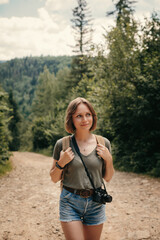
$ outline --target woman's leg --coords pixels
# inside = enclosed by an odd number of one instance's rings
[[[61,222],[61,224],[66,240],[84,240],[83,225],[81,221],[72,221],[70,222]],[[90,238],[90,240],[92,239],[93,240],[95,239]]]
[[[103,224],[99,224],[101,225],[90,225],[92,226],[87,225],[83,225],[84,235],[84,239],[87,240],[100,240],[101,232],[102,234]]]

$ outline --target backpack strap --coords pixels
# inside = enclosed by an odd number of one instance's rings
[[[69,146],[70,148],[70,142],[71,136],[66,136],[62,138],[62,150],[65,151],[66,151]],[[62,191],[63,185],[64,176],[64,172],[62,170],[62,176],[60,184],[61,191]]]
[[[105,146],[105,141],[103,137],[99,135],[95,135],[97,142],[97,143],[101,144]]]
[[[95,135],[97,142],[98,143],[103,145],[104,147],[105,145],[105,141],[103,137],[99,135]],[[103,177],[105,173],[105,171],[106,166],[103,160],[102,174]]]
[[[62,150],[64,151],[68,150],[67,149],[70,145],[70,140],[71,136],[66,136],[62,138]]]

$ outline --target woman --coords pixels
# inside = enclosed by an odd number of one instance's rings
[[[105,213],[105,205],[93,201],[92,196],[93,192],[93,188],[86,173],[83,165],[75,149],[71,139],[70,146],[66,151],[62,151],[62,139],[59,139],[54,148],[53,157],[54,159],[50,174],[52,181],[56,183],[62,179],[62,171],[63,173],[63,187],[60,198],[60,219],[66,240],[99,240],[102,232],[103,224],[106,220]],[[108,139],[104,138],[105,142],[105,146],[101,144],[97,144],[96,136],[90,132],[96,129],[97,118],[96,114],[90,102],[83,98],[79,97],[71,101],[67,109],[65,127],[67,132],[74,134],[78,146],[83,159],[90,173],[96,188],[101,187],[102,183],[102,178],[104,178],[107,182],[110,181],[114,173],[112,158],[110,151],[110,143]]]

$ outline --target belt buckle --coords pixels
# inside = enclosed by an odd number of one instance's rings
[[[83,198],[87,198],[91,196],[91,192],[90,189],[84,189],[80,190],[80,196]]]

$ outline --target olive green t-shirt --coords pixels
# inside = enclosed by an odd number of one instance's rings
[[[76,189],[91,189],[93,188],[87,175],[84,167],[82,162],[75,149],[71,139],[70,146],[71,147],[74,154],[74,158],[65,168],[63,173],[64,173],[63,185],[67,186],[68,187]],[[97,153],[95,148],[91,153],[86,156],[82,154],[81,155],[86,166],[90,174],[96,188],[100,187],[102,184],[102,170],[104,166],[104,162],[102,158],[99,157]],[[56,142],[56,143],[54,147],[53,156],[54,160],[59,160],[60,156],[60,153],[62,149],[62,138]],[[105,145],[109,150],[111,153],[111,146],[109,140],[106,138],[104,138],[105,142]]]

